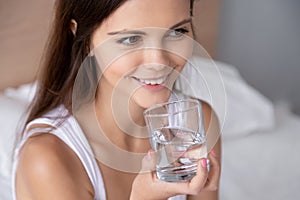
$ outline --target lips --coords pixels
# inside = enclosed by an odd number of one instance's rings
[[[161,89],[165,88],[169,88],[170,82],[172,79],[174,73],[176,73],[176,69],[175,71],[176,66],[172,67],[167,66],[159,70],[148,67],[144,67],[142,66],[137,68],[131,73],[126,76],[136,81],[139,85],[148,90],[155,91],[161,90]]]

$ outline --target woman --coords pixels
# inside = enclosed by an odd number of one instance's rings
[[[142,111],[154,104],[168,101],[174,82],[182,70],[189,55],[190,42],[187,38],[193,37],[191,18],[193,1],[183,0],[144,0],[94,0],[68,1],[58,0],[53,31],[47,49],[44,69],[36,97],[31,109],[21,141],[16,150],[14,168],[14,193],[16,199],[133,199],[217,199],[217,190],[219,175],[220,142],[218,141],[209,155],[211,167],[208,173],[206,159],[201,159],[198,164],[197,175],[189,182],[172,183],[158,180],[153,170],[156,155],[151,149],[148,138],[142,137],[145,124]],[[208,105],[202,102],[206,131],[210,127],[217,132],[217,121]],[[119,156],[118,152],[124,152],[128,155],[134,154],[145,155],[143,159],[129,157],[114,159],[114,156]],[[184,56],[179,56],[170,50],[175,50],[183,47]],[[167,51],[160,45],[165,44]],[[85,68],[85,63],[92,63]],[[114,148],[119,151],[113,154]]]

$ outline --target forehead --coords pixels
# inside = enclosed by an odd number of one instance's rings
[[[106,31],[116,31],[124,29],[133,29],[149,27],[153,27],[168,28],[181,21],[190,17],[190,11],[189,13],[190,5],[190,0],[128,0],[112,14],[102,23],[101,28]]]

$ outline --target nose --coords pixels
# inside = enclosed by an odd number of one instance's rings
[[[162,49],[145,49],[144,52],[143,57],[144,55],[144,63],[147,68],[150,68],[158,71],[168,66],[170,67],[170,60],[168,54],[169,53]]]

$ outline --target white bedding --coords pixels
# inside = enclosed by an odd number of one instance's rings
[[[228,139],[224,138],[223,143],[223,152],[222,173],[220,191],[221,200],[293,200],[300,199],[300,159],[299,155],[300,149],[300,118],[287,111],[276,113],[276,124],[273,129],[266,131],[257,131],[247,136]]]
[[[11,182],[10,178],[12,159],[13,148],[17,129],[22,125],[22,120],[19,119],[24,119],[24,115],[29,102],[33,97],[33,93],[35,90],[35,84],[26,84],[28,85],[23,85],[16,89],[10,88],[1,93],[0,94],[0,200],[11,200],[12,198],[10,188],[11,187],[10,182]]]
[[[273,116],[265,115],[260,116],[260,124],[255,116],[250,114],[246,117],[238,117],[250,107],[247,111],[253,110],[257,111],[264,110],[270,110],[272,106],[270,102],[266,100],[256,91],[245,83],[237,72],[232,73],[234,69],[226,66],[223,71],[225,86],[236,89],[228,92],[229,109],[228,112],[240,111],[239,114],[234,113],[229,115],[231,124],[236,124],[241,126],[240,132],[230,133],[230,131],[239,129],[227,127],[224,131],[228,133],[223,136],[223,151],[222,172],[220,190],[220,200],[259,200],[300,199],[297,189],[300,188],[300,159],[296,156],[300,150],[300,136],[299,132],[300,128],[300,118],[292,114],[288,111],[282,111],[275,112],[276,125],[271,129],[264,131],[260,130],[264,127],[264,120],[269,123]],[[10,89],[0,94],[0,200],[11,200],[10,182],[11,150],[12,150],[17,122],[25,110],[28,100],[33,96],[30,92],[31,84],[17,89]],[[253,95],[252,101],[247,100],[246,96],[241,97],[241,94]],[[238,90],[243,88],[243,92]],[[252,124],[250,129],[249,124]]]
[[[11,200],[12,198],[10,192],[10,174],[12,154],[12,149],[14,144],[15,132],[20,117],[25,109],[25,103],[21,101],[11,98],[0,93],[0,200]]]

